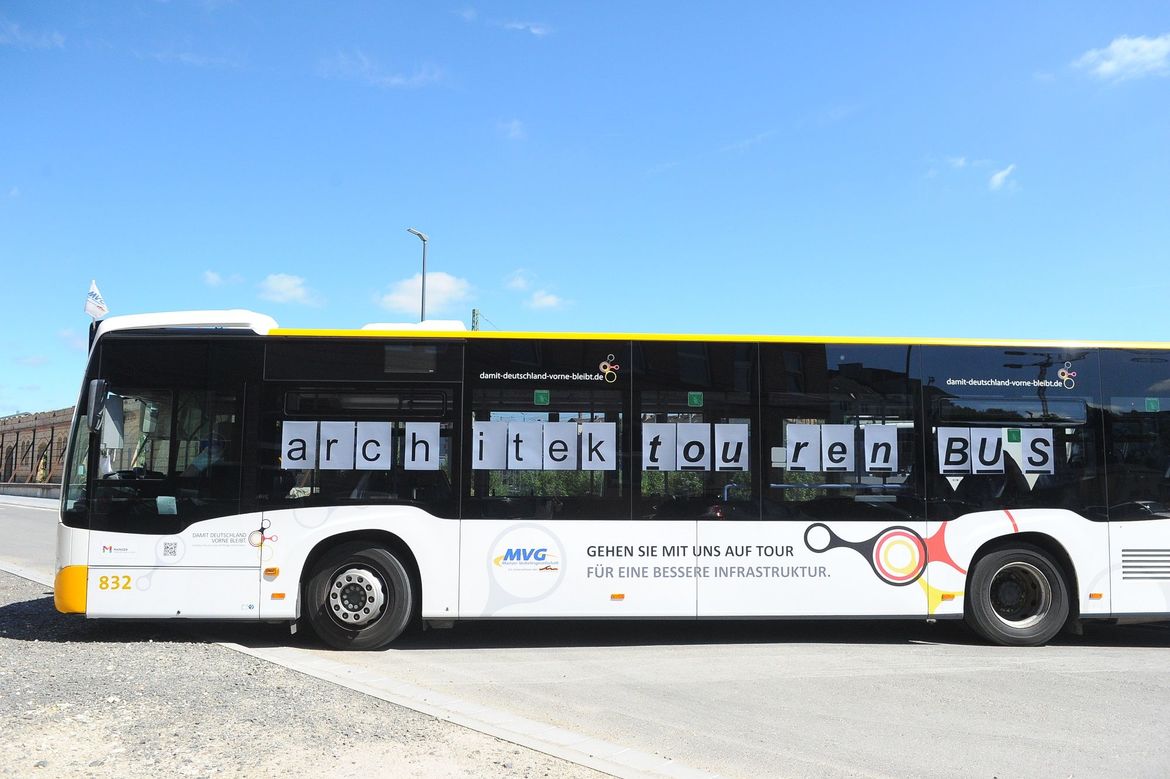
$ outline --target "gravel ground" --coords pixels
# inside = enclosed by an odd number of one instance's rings
[[[57,614],[49,591],[42,586],[0,571],[0,777],[56,776],[127,777],[149,776],[242,777],[248,776],[601,777],[595,771],[242,655],[161,623],[105,623]]]

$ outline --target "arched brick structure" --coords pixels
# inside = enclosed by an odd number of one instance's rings
[[[65,450],[74,408],[70,407],[52,411],[29,414],[21,414],[0,418],[0,484],[9,483],[22,484],[37,483],[60,484],[64,466]]]

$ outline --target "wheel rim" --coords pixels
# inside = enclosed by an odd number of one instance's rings
[[[329,585],[327,601],[327,609],[335,621],[344,626],[354,628],[364,627],[374,621],[381,615],[386,604],[386,588],[380,576],[371,570],[354,566],[339,570],[332,578]]]
[[[990,602],[995,615],[1004,625],[1016,629],[1024,629],[1032,627],[1044,620],[1051,610],[1053,599],[1052,587],[1047,577],[1036,567],[1026,562],[1014,562],[1001,567],[992,578],[990,589]]]

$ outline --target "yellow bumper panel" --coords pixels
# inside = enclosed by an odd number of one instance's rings
[[[87,586],[88,566],[82,565],[74,565],[62,568],[56,575],[54,585],[54,605],[59,612],[69,614],[85,614],[87,601]]]

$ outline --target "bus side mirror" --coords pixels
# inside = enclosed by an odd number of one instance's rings
[[[101,425],[102,414],[108,393],[108,383],[102,379],[93,379],[89,384],[88,392],[87,417],[88,429],[92,433],[100,429]]]

